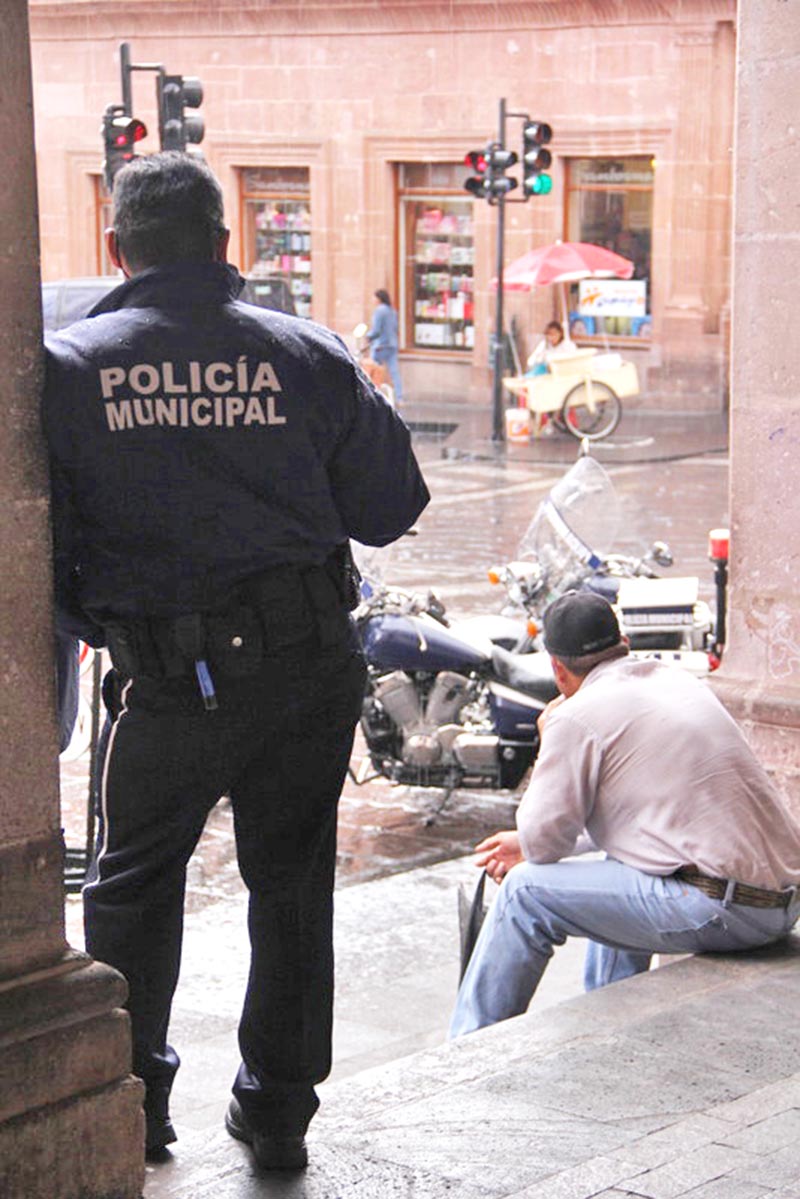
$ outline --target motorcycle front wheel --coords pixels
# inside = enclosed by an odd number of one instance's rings
[[[599,440],[609,435],[618,425],[621,415],[621,403],[616,393],[607,384],[587,379],[582,381],[570,390],[565,398],[559,417],[559,424],[577,439]]]

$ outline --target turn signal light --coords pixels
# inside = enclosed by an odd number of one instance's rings
[[[527,631],[530,637],[534,638],[538,635],[539,631],[539,627],[533,619],[529,619],[527,622]]]
[[[729,555],[729,530],[725,528],[710,529],[709,536],[709,558],[713,561],[727,562]]]
[[[499,568],[491,567],[487,573],[489,582],[493,585],[498,585],[501,581]]]

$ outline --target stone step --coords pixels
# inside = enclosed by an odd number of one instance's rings
[[[656,1199],[798,1199],[800,1192],[800,1044],[796,1023],[800,1005],[800,939],[792,938],[778,946],[749,954],[688,959],[406,1058],[380,1065],[323,1088],[323,1106],[308,1135],[311,1163],[304,1176],[257,1176],[249,1152],[221,1131],[183,1138],[171,1164],[150,1169],[144,1199],[250,1199],[266,1196],[306,1199],[579,1199],[630,1195]]]

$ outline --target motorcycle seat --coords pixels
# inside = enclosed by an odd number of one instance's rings
[[[499,681],[523,693],[546,702],[556,697],[558,692],[554,679],[549,655],[542,652],[526,654],[513,653],[495,645],[492,650],[492,663],[494,676]]]

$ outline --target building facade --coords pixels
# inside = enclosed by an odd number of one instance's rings
[[[297,311],[347,334],[371,313],[375,288],[387,288],[399,310],[402,368],[411,398],[486,400],[495,313],[497,208],[465,191],[465,155],[499,136],[499,99],[506,99],[505,145],[520,153],[525,115],[552,125],[552,192],[523,201],[518,187],[506,205],[504,263],[554,239],[596,241],[634,260],[632,282],[573,286],[566,299],[575,339],[622,350],[639,368],[646,405],[717,411],[727,400],[732,145],[735,56],[735,0],[623,0],[601,5],[584,0],[531,0],[522,3],[337,0],[319,6],[291,0],[30,0],[44,279],[107,272],[101,236],[110,208],[102,180],[101,119],[107,105],[121,102],[120,43],[128,42],[132,62],[202,79],[206,135],[201,147],[225,190],[233,262],[256,279],[279,277],[289,285]],[[548,319],[562,313],[553,289],[507,296],[506,319],[522,362]],[[159,149],[155,72],[132,72],[133,113],[149,127],[141,152]]]

